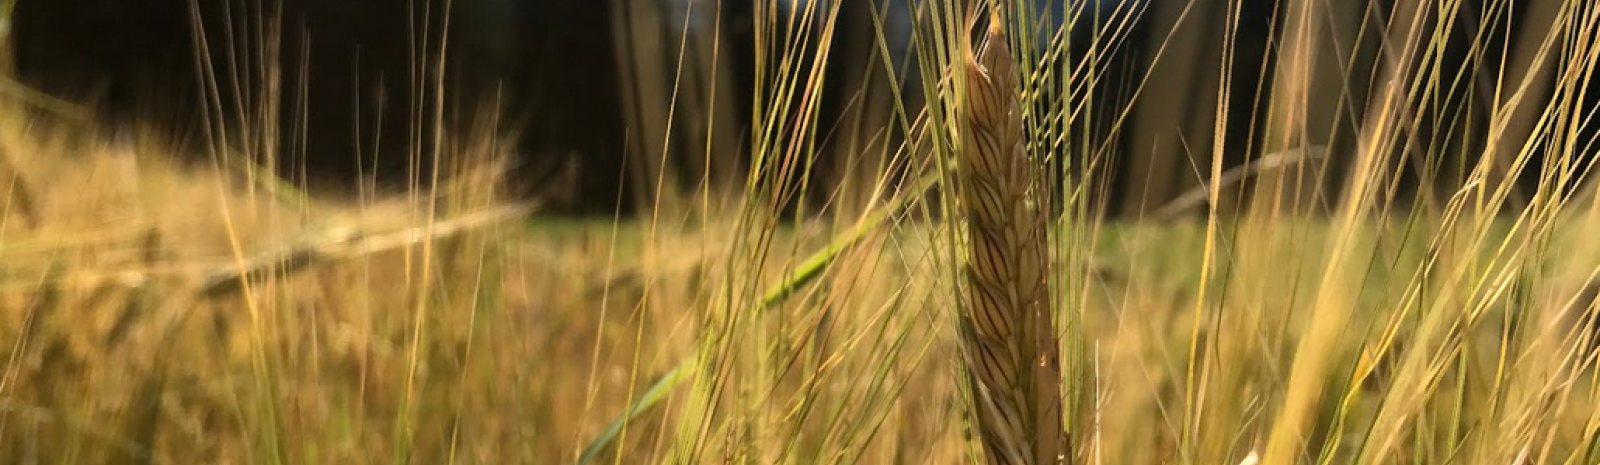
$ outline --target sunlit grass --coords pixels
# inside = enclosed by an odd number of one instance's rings
[[[633,152],[630,183],[647,188],[642,215],[596,220],[560,219],[505,194],[507,146],[489,133],[447,137],[412,154],[439,157],[440,172],[412,173],[407,190],[365,191],[356,199],[307,196],[254,167],[271,165],[272,124],[215,140],[216,162],[176,163],[156,128],[136,128],[115,141],[21,92],[0,95],[0,403],[0,456],[17,462],[292,463],[954,463],[980,460],[955,326],[966,254],[956,198],[960,82],[946,78],[959,61],[966,3],[934,0],[916,3],[909,57],[890,57],[887,10],[870,12],[873,78],[897,81],[912,68],[925,80],[885,87],[883,114],[832,121],[821,103],[834,79],[853,87],[862,77],[828,72],[845,11],[837,3],[805,2],[797,13],[757,1],[753,84],[748,128],[680,126],[678,110],[727,107],[728,95],[705,83],[698,48],[635,67],[634,99],[656,99],[628,118],[649,141]],[[1600,269],[1586,82],[1594,72],[1600,11],[1575,0],[1563,3],[1538,51],[1556,66],[1552,97],[1534,97],[1532,81],[1491,80],[1484,127],[1437,130],[1485,134],[1484,156],[1462,156],[1412,130],[1442,99],[1481,82],[1433,54],[1464,7],[1457,2],[1407,2],[1382,14],[1388,29],[1358,31],[1386,44],[1366,101],[1312,84],[1328,61],[1316,2],[1291,2],[1278,68],[1232,60],[1195,66],[1222,82],[1208,125],[1268,126],[1245,148],[1222,139],[1180,142],[1205,156],[1165,163],[1204,182],[1188,196],[1142,217],[1106,218],[1119,146],[1102,133],[1128,131],[1133,105],[1105,114],[1109,62],[1151,6],[1133,1],[1110,13],[1067,7],[1070,16],[1110,18],[1080,34],[1022,26],[1041,17],[1011,8],[1027,147],[1039,172],[1053,173],[1052,282],[1074,463],[1594,463],[1600,459],[1600,383],[1596,383],[1593,291]],[[1339,113],[1365,115],[1347,140],[1318,144],[1324,109],[1307,107],[1324,90],[1350,99]],[[812,168],[831,149],[865,160],[839,182],[819,179]],[[750,151],[740,176],[714,176],[710,167],[734,139]],[[1400,169],[1461,164],[1436,170],[1417,200],[1398,190]],[[692,188],[678,188],[663,167],[686,156],[702,161]],[[1215,1],[1222,23],[1224,49],[1238,41],[1239,1]],[[1272,81],[1270,101],[1241,102],[1226,83]],[[888,124],[853,130],[877,141],[838,143],[839,124]],[[1231,119],[1229,104],[1262,107],[1265,121]],[[1534,193],[1512,190],[1518,169],[1543,179]],[[1224,162],[1233,151],[1272,161],[1241,169]],[[1140,76],[1125,88],[1137,95],[1163,76]],[[419,127],[446,128],[438,115],[418,115]],[[1358,69],[1355,56],[1339,56],[1337,69]]]

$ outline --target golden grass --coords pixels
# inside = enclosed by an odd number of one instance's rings
[[[898,193],[886,180],[862,187],[869,207],[843,206],[786,220],[774,212],[793,197],[832,198],[791,177],[814,159],[824,51],[808,51],[800,42],[831,34],[836,6],[779,26],[759,24],[753,162],[739,196],[594,223],[530,216],[500,193],[502,145],[487,136],[444,147],[459,177],[435,194],[419,190],[357,200],[298,199],[241,175],[231,162],[183,166],[168,162],[154,128],[112,142],[35,115],[15,96],[0,99],[0,183],[6,187],[0,237],[0,455],[3,461],[69,463],[568,463],[955,463],[980,461],[961,374],[959,228],[936,214],[953,204],[923,200],[922,183]],[[1222,157],[1212,157],[1204,203],[1249,205],[1232,215],[1213,207],[1203,222],[1121,222],[1092,217],[1099,155],[1060,149],[1092,115],[1047,95],[1077,93],[1097,71],[1052,74],[1032,45],[1015,47],[1023,109],[1041,103],[1056,114],[1023,113],[1030,151],[1060,157],[1084,171],[1057,191],[1063,216],[1051,220],[1049,292],[1061,342],[1061,416],[1078,463],[1485,463],[1597,463],[1600,455],[1600,383],[1596,383],[1593,287],[1600,273],[1600,214],[1586,176],[1591,162],[1573,129],[1583,117],[1569,94],[1528,104],[1544,117],[1526,140],[1554,147],[1556,162],[1531,165],[1534,144],[1491,143],[1521,148],[1471,165],[1459,188],[1407,209],[1393,191],[1394,153],[1418,88],[1440,85],[1439,72],[1408,72],[1398,63],[1375,105],[1361,145],[1327,149],[1357,167],[1328,219],[1268,188],[1225,199]],[[922,84],[929,108],[896,108],[892,119],[911,137],[883,155],[934,182],[961,179],[951,165],[960,84],[933,78]],[[957,1],[928,2],[915,46],[923,76],[950,76],[963,32]],[[1511,206],[1507,177],[1496,166],[1536,170],[1548,180],[1525,206]],[[1556,35],[1593,35],[1596,14],[1569,1]],[[1594,67],[1592,42],[1545,50],[1580,69]],[[1317,174],[1293,171],[1268,181],[1297,193]],[[623,415],[647,391],[663,400],[635,415]],[[1555,87],[1576,94],[1584,72],[1569,71]],[[1494,109],[1496,128],[1529,107]],[[1221,81],[1254,64],[1223,63]],[[613,439],[594,441],[620,417]],[[1396,37],[1430,36],[1400,27]]]

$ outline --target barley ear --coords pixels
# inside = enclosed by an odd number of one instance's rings
[[[1041,171],[1028,158],[1014,66],[997,7],[992,7],[984,48],[975,53],[968,37],[959,71],[965,80],[965,96],[960,117],[961,145],[958,170],[961,211],[966,216],[969,253],[960,328],[967,373],[973,387],[977,428],[991,463],[1040,465],[1071,462],[1070,443],[1063,427],[1058,343],[1052,327],[1046,206]]]

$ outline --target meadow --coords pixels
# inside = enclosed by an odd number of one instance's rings
[[[228,141],[199,161],[172,158],[167,128],[136,126],[118,133],[79,117],[75,106],[8,85],[0,104],[0,463],[986,463],[986,427],[973,413],[980,371],[963,356],[973,310],[973,230],[986,224],[972,204],[973,142],[985,116],[970,95],[984,88],[1018,100],[1002,114],[1018,161],[1036,181],[1037,207],[1050,323],[1059,361],[1059,413],[1070,463],[1087,464],[1600,464],[1600,379],[1596,378],[1600,227],[1585,90],[1600,56],[1600,7],[1565,1],[1544,50],[1562,64],[1551,99],[1510,100],[1488,111],[1489,154],[1460,157],[1459,177],[1412,192],[1398,188],[1398,172],[1416,155],[1432,166],[1453,147],[1412,147],[1407,127],[1450,73],[1382,69],[1357,141],[1326,156],[1347,161],[1350,172],[1330,182],[1311,160],[1224,166],[1221,155],[1191,168],[1199,189],[1146,215],[1107,215],[1102,148],[1067,142],[1102,120],[1123,121],[1074,104],[1097,77],[1092,65],[1057,74],[1022,8],[982,10],[953,1],[924,1],[910,65],[929,78],[902,90],[922,94],[923,107],[895,107],[883,123],[907,134],[904,144],[869,144],[878,162],[830,188],[797,175],[833,132],[816,127],[825,51],[798,46],[798,37],[827,36],[836,8],[775,25],[758,56],[748,170],[733,183],[676,189],[658,181],[643,214],[577,219],[548,214],[507,176],[515,155],[498,133],[454,135],[416,153],[449,161],[408,187],[365,186],[350,196],[313,195],[260,168],[264,144]],[[983,73],[1015,65],[1014,87],[973,79],[968,36],[981,16],[1014,41],[1014,55],[985,55]],[[1276,92],[1270,140],[1320,131],[1289,111],[1312,90]],[[1539,124],[1509,143],[1505,122],[1532,109]],[[1220,79],[1256,80],[1257,63],[1223,63]],[[1417,2],[1411,13],[1448,18],[1458,2]],[[1429,50],[1430,29],[1398,32],[1410,50]],[[1519,95],[1527,81],[1495,83],[1494,94]],[[1533,192],[1519,192],[1513,182],[1523,171],[1539,180]],[[825,207],[784,211],[796,197]],[[1245,125],[1219,110],[1207,122]]]

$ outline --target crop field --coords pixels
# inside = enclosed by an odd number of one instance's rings
[[[1102,115],[1079,103],[1102,70],[1054,59],[1021,3],[922,1],[907,63],[925,79],[884,92],[917,93],[917,106],[894,105],[864,139],[896,131],[902,140],[840,144],[816,104],[826,53],[784,41],[831,34],[836,5],[761,31],[749,126],[736,136],[709,133],[689,151],[711,167],[718,136],[739,138],[750,158],[731,182],[674,187],[667,155],[640,163],[657,170],[617,176],[649,187],[638,213],[562,215],[515,177],[518,152],[501,133],[451,134],[413,152],[440,161],[402,185],[363,184],[338,195],[299,186],[268,168],[275,126],[218,139],[202,157],[175,157],[170,127],[96,122],[81,105],[29,90],[9,77],[0,91],[0,463],[306,464],[979,463],[1170,464],[1600,464],[1600,189],[1590,172],[1596,154],[1590,79],[1600,61],[1600,6],[1563,1],[1542,49],[1557,64],[1546,99],[1517,99],[1529,82],[1488,82],[1487,125],[1445,130],[1487,136],[1487,143],[1418,145],[1415,127],[1458,71],[1425,57],[1462,2],[1399,0],[1383,34],[1407,45],[1377,69],[1351,141],[1315,156],[1287,149],[1326,131],[1293,110],[1317,90],[1297,73],[1289,44],[1275,72],[1258,63],[1224,63],[1211,72],[1224,83],[1282,73],[1256,121],[1230,121],[1226,84],[1205,124],[1265,125],[1248,163],[1224,166],[1225,139],[1186,142],[1218,156],[1172,164],[1195,182],[1138,214],[1113,214],[1103,173],[1110,149],[1072,142],[1095,127],[1120,127],[1126,115]],[[828,183],[802,175],[823,150],[859,151],[860,166]],[[1401,171],[1423,165],[1422,187],[1402,188]],[[1348,169],[1334,178],[1317,160],[1335,160]],[[1534,115],[1524,134],[1506,129]]]

